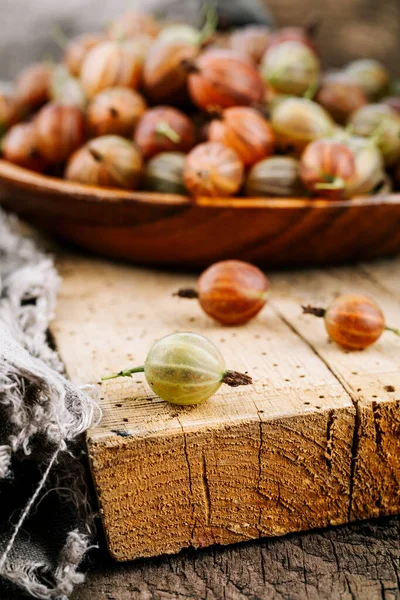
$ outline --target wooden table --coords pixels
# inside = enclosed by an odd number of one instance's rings
[[[218,343],[233,368],[251,371],[256,380],[254,388],[237,396],[229,390],[190,414],[151,397],[144,381],[112,382],[102,389],[103,422],[88,434],[89,451],[110,549],[119,560],[179,551],[182,547],[234,542],[400,512],[399,440],[400,434],[400,340],[387,332],[373,349],[360,353],[346,353],[327,341],[322,322],[301,314],[300,303],[310,300],[324,305],[336,294],[350,290],[365,293],[377,299],[392,326],[400,323],[400,260],[342,269],[272,274],[272,298],[260,317],[245,328],[222,330],[202,315],[197,303],[171,298],[174,287],[193,283],[189,275],[157,273],[68,255],[58,262],[64,279],[53,335],[71,378],[78,382],[99,380],[100,375],[139,361],[154,338],[174,329],[197,329]],[[286,598],[394,599],[399,597],[399,518],[381,520],[231,546],[197,551],[189,549],[178,555],[118,564],[101,552],[86,584],[76,591],[73,600],[101,600],[197,598],[207,599]],[[157,513],[160,487],[165,503]],[[143,484],[143,472],[153,485]],[[172,473],[171,479],[163,480],[164,472]],[[258,407],[255,418],[249,405]],[[233,516],[232,505],[237,505],[237,516]]]

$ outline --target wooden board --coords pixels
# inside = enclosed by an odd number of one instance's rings
[[[243,328],[222,328],[203,315],[196,301],[173,299],[173,290],[194,283],[193,276],[163,273],[65,255],[59,262],[64,281],[53,331],[57,345],[71,378],[78,383],[96,382],[102,376],[131,364],[142,364],[150,345],[162,335],[179,330],[199,331],[219,345],[230,368],[251,372],[255,382],[250,388],[223,389],[203,406],[182,408],[170,405],[151,395],[143,376],[107,382],[101,386],[103,422],[87,434],[91,465],[110,553],[119,560],[176,552],[187,546],[201,547],[217,543],[227,543],[309,529],[375,515],[390,514],[400,510],[399,478],[400,408],[396,390],[400,390],[399,360],[400,340],[386,334],[374,348],[361,353],[346,353],[327,341],[322,322],[300,314],[301,301],[327,302],[335,293],[352,289],[368,292],[379,301],[392,324],[400,321],[400,305],[394,292],[373,281],[365,268],[273,275],[271,302],[258,318]]]

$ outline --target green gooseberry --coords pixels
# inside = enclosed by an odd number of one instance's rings
[[[144,372],[147,382],[155,393],[163,399],[174,404],[185,405],[193,405],[201,403],[213,395],[223,383],[235,387],[252,383],[252,379],[248,375],[226,369],[224,358],[216,346],[209,340],[200,334],[188,332],[169,334],[157,341],[149,351],[144,366],[128,369],[102,379],[106,380],[119,377],[130,376],[135,373]]]
[[[290,40],[276,45],[268,49],[265,54],[261,66],[261,75],[266,82],[278,91],[285,94],[291,94],[301,96],[307,93],[312,88],[317,87],[320,71],[320,62],[313,50],[302,43]]]

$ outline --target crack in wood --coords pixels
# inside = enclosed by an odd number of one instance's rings
[[[334,445],[333,437],[334,429],[334,424],[337,418],[334,412],[334,410],[330,410],[328,415],[327,426],[326,440],[327,442],[326,446],[325,457],[327,466],[330,473],[332,469],[332,461]]]
[[[186,432],[185,431],[183,425],[178,416],[177,415],[177,420],[182,430],[183,438],[183,447],[184,455],[186,460],[188,475],[188,479],[190,495],[190,502],[192,506],[192,517],[193,525],[191,529],[190,544],[194,546],[194,537],[196,524],[195,513],[195,504],[193,501],[193,495],[192,478],[191,467],[188,453]]]
[[[382,444],[383,438],[383,434],[380,422],[382,418],[380,411],[379,403],[375,401],[372,401],[373,420],[375,432],[375,439],[377,451],[378,453],[383,454],[383,449]]]
[[[349,489],[349,495],[348,518],[350,521],[352,518],[353,512],[354,492],[354,488],[356,471],[357,465],[360,440],[361,422],[362,424],[361,413],[360,415],[361,410],[359,404],[357,400],[352,398],[354,406],[356,411],[351,450],[350,480]]]
[[[207,473],[207,469],[206,460],[204,452],[202,454],[202,460],[201,464],[202,468],[202,483],[204,495],[205,503],[205,511],[206,525],[210,527],[211,505],[211,498],[208,480]]]
[[[258,481],[257,486],[258,494],[261,495],[261,489],[262,467],[262,452],[263,438],[262,425],[262,421],[258,412],[259,420],[259,438],[258,461]],[[262,517],[262,507],[260,504],[259,510],[258,525],[259,537],[263,536],[262,535],[261,521]]]

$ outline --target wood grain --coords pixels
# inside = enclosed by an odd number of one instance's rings
[[[377,514],[390,514],[398,510],[398,424],[400,408],[392,393],[383,390],[399,380],[398,365],[392,355],[400,346],[399,340],[390,338],[365,353],[347,354],[327,342],[321,321],[299,316],[302,293],[325,301],[342,285],[372,286],[389,317],[395,321],[398,300],[368,280],[363,270],[288,274],[273,277],[271,302],[257,319],[241,328],[220,327],[203,314],[197,302],[171,297],[175,290],[195,283],[191,276],[156,272],[66,255],[59,264],[64,279],[53,334],[71,379],[80,383],[95,382],[102,376],[133,364],[141,364],[155,339],[173,331],[190,330],[201,332],[219,345],[230,368],[250,372],[256,381],[251,388],[224,389],[203,405],[187,409],[170,405],[151,395],[143,377],[106,382],[102,386],[103,422],[88,433],[88,448],[109,548],[117,560],[175,552],[186,546],[201,547],[216,543],[228,543],[340,523]]]
[[[345,201],[333,201],[318,199],[231,198],[198,198],[194,200],[184,196],[109,189],[85,185],[37,174],[0,160],[0,182],[1,202],[40,228],[82,247],[102,255],[146,265],[169,266],[192,269],[205,266],[222,259],[237,258],[270,267],[320,265],[393,255],[400,251],[400,194],[358,198]]]

